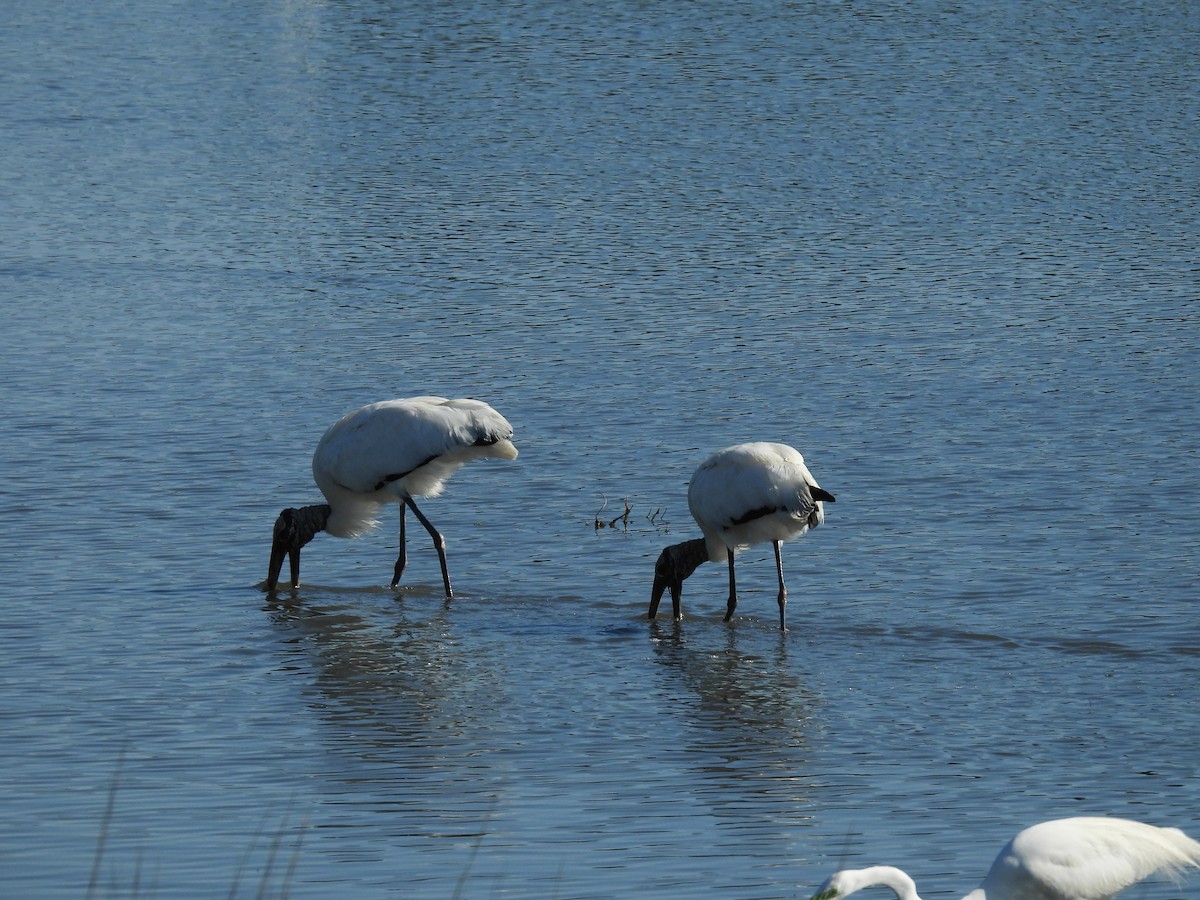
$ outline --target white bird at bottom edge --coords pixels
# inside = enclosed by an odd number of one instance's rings
[[[1127,819],[1103,817],[1074,817],[1043,822],[1022,830],[999,853],[982,883],[962,900],[1109,900],[1127,888],[1157,873],[1178,879],[1186,868],[1200,868],[1200,844],[1178,829],[1159,827]],[[889,887],[899,900],[920,900],[913,879],[902,870],[888,865],[840,871],[831,876],[814,895],[813,900],[838,900],[869,887]]]

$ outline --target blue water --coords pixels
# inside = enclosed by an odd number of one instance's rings
[[[1001,3],[475,4],[297,0],[271,4],[117,2],[80,4],[15,4],[0,16],[0,417],[0,540],[0,878],[11,897],[806,897],[837,866],[891,863],[912,872],[925,898],[960,898],[1020,826],[1075,813],[1124,815],[1200,833],[1198,374],[1200,370],[1200,15],[1190,3]],[[409,571],[391,592],[396,518],[354,543],[321,536],[305,550],[304,587],[269,598],[257,591],[278,509],[319,499],[308,466],[318,436],[344,412],[377,399],[432,393],[485,398],[514,422],[520,459],[469,466],[425,510],[446,535],[456,598],[443,599],[435,554],[410,528]],[[837,499],[822,527],[786,547],[790,632],[778,633],[771,549],[741,554],[737,618],[724,624],[725,571],[708,565],[686,583],[683,622],[645,621],[653,564],[663,545],[697,536],[686,507],[686,481],[707,453],[746,439],[791,442]],[[1198,878],[1129,892],[1147,900],[1194,896]]]

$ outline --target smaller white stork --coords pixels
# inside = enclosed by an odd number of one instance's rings
[[[675,620],[681,619],[681,585],[703,561],[728,561],[729,593],[725,621],[730,621],[737,603],[734,561],[736,550],[767,541],[773,543],[779,584],[778,603],[781,630],[786,630],[785,612],[787,592],[783,576],[781,542],[800,536],[824,522],[823,502],[834,502],[836,497],[819,487],[797,449],[778,443],[757,442],[736,445],[713,454],[698,467],[691,480],[688,493],[689,509],[705,537],[665,547],[657,561],[648,616],[654,619],[665,589],[670,589]]]
[[[391,586],[395,588],[406,565],[405,510],[410,507],[430,535],[438,553],[446,595],[452,596],[443,537],[417,507],[413,499],[440,495],[448,478],[465,463],[482,458],[516,459],[518,451],[511,441],[514,429],[504,417],[483,401],[426,396],[373,403],[347,414],[327,430],[317,445],[312,462],[313,478],[328,503],[282,510],[275,524],[267,579],[258,586],[265,591],[275,590],[285,557],[290,563],[292,588],[299,585],[300,550],[321,530],[339,537],[353,537],[375,528],[380,508],[392,502],[400,503],[399,553]]]
[[[1184,869],[1200,867],[1200,844],[1178,829],[1159,827],[1127,819],[1102,817],[1078,817],[1041,822],[1018,833],[1000,852],[980,886],[963,900],[1110,900],[1123,890],[1157,873],[1177,878]],[[812,900],[839,900],[868,887],[887,887],[901,900],[920,900],[913,880],[902,870],[887,865],[837,872],[824,883]]]

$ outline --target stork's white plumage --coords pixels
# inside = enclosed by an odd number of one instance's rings
[[[664,548],[656,565],[649,617],[654,618],[665,589],[670,589],[675,619],[681,619],[681,584],[702,562],[728,560],[730,589],[725,620],[730,621],[737,603],[734,558],[738,549],[769,541],[774,545],[779,586],[778,601],[781,629],[786,630],[785,612],[787,592],[783,577],[781,543],[800,536],[824,522],[823,502],[834,502],[834,496],[820,488],[798,451],[784,444],[759,442],[735,445],[712,455],[699,466],[692,478],[688,491],[689,509],[705,537]]]
[[[300,549],[322,530],[339,537],[353,537],[375,528],[381,508],[397,501],[400,506],[400,545],[392,586],[397,585],[406,563],[405,534],[405,510],[410,507],[432,537],[439,556],[446,595],[452,594],[442,537],[415,504],[414,499],[440,495],[446,480],[464,463],[483,458],[515,459],[519,453],[511,441],[513,430],[508,421],[484,401],[427,396],[374,403],[351,412],[329,428],[318,443],[312,462],[313,477],[328,503],[282,511],[275,525],[268,577],[260,586],[265,590],[275,589],[285,556],[291,563],[291,586],[298,586]]]
[[[1043,822],[1023,830],[1002,849],[980,886],[963,900],[1110,900],[1123,890],[1157,873],[1177,878],[1186,868],[1200,868],[1200,844],[1176,828],[1163,828],[1127,819],[1100,817],[1077,817]],[[839,900],[867,887],[889,887],[899,900],[920,900],[913,880],[899,868],[879,866],[865,869],[840,871],[827,880],[812,900]]]

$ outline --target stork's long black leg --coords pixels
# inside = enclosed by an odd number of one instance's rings
[[[405,530],[406,506],[404,500],[400,504],[400,511],[399,552],[394,571],[394,576],[390,587],[395,588],[399,582],[406,565],[406,543]]]
[[[447,598],[452,597],[452,592],[445,552],[445,542],[443,537],[410,498],[404,502],[413,509],[414,513],[433,539],[434,545],[438,553]]]
[[[732,617],[737,604],[735,575],[734,566],[734,558],[735,552],[733,548],[728,548],[729,594],[727,605],[727,612],[724,621],[728,622]]]
[[[787,591],[784,581],[781,551],[782,541],[774,541],[774,547],[779,585],[778,602],[780,617],[780,625],[781,631],[786,631],[785,613],[787,597]]]

